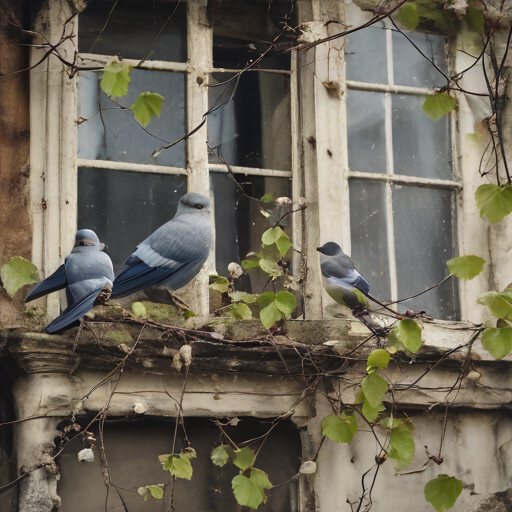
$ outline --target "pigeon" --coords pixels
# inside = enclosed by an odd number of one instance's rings
[[[135,250],[125,263],[115,278],[111,298],[115,299],[124,297],[138,291],[143,290],[151,298],[147,290],[166,290],[171,293],[183,287],[197,275],[205,262],[211,249],[213,237],[210,209],[210,198],[197,193],[188,193],[180,198],[177,212],[173,219],[163,225],[137,246]]]
[[[62,313],[45,328],[45,332],[52,334],[73,326],[82,317],[98,302],[105,302],[108,298],[113,285],[114,275],[112,263],[110,257],[102,251],[102,247],[95,232],[87,229],[77,231],[73,250],[62,265],[50,276],[37,285],[25,298],[26,303],[58,290],[65,288],[68,306]]]

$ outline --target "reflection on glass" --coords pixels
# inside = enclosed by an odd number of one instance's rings
[[[437,121],[432,121],[422,111],[422,107],[425,97],[402,95],[392,95],[392,119],[394,162],[394,173],[411,176],[429,178],[452,179],[450,150],[449,121],[447,116]]]
[[[155,159],[152,155],[153,151],[170,142],[177,140],[186,133],[185,86],[185,75],[181,73],[132,69],[128,94],[121,98],[117,98],[117,102],[124,107],[129,107],[134,104],[140,92],[150,91],[160,94],[165,98],[160,117],[154,117],[148,126],[143,128],[136,122],[131,111],[122,109],[101,90],[99,74],[92,72],[81,72],[79,86],[79,117],[85,119],[78,127],[78,158],[94,159],[181,167],[185,167],[184,141],[167,150],[163,150]]]
[[[404,35],[394,30],[392,39],[393,45],[394,79],[395,84],[400,85],[422,87],[431,87],[445,84],[446,80],[440,72],[436,70],[432,64],[420,54],[416,48],[410,43]],[[447,73],[447,63],[444,37],[439,35],[427,33],[415,32],[406,34],[421,51],[426,56],[436,64],[443,72]]]
[[[106,252],[111,256],[116,272],[137,246],[155,230],[173,217],[176,212],[179,198],[187,192],[187,181],[186,176],[141,173],[91,168],[79,168],[78,177],[78,229],[91,229],[95,231],[102,242],[106,243]]]
[[[385,94],[349,90],[347,94],[348,149],[349,165],[351,171],[386,173],[385,114]]]
[[[394,185],[393,190],[394,227],[398,283],[398,295],[399,299],[419,293],[436,284],[449,274],[445,262],[454,256],[454,235],[452,221],[452,204],[454,199],[452,191],[406,186]],[[402,303],[400,307],[402,311],[410,308],[416,311],[424,311],[435,318],[455,321],[458,317],[458,304],[456,282],[452,278],[440,286],[418,297]]]
[[[213,191],[215,218],[216,269],[219,275],[228,275],[227,268],[230,262],[240,263],[246,256],[248,252],[258,252],[261,248],[261,236],[270,226],[269,220],[261,214],[259,201],[251,200],[248,196],[259,199],[266,194],[271,194],[276,198],[285,196],[291,198],[291,180],[283,178],[235,175],[237,183],[226,173],[211,172],[210,175],[211,187]],[[237,280],[236,288],[250,291],[261,292],[267,280],[265,276],[259,276],[256,271],[251,271],[250,283],[246,274]],[[285,227],[290,226],[291,217],[287,216],[282,223]],[[290,236],[290,230],[286,230]]]
[[[258,1],[250,0],[213,0],[208,3],[210,17],[213,27],[213,62],[215,68],[239,69],[244,68],[266,52],[265,57],[256,65],[256,69],[273,69],[290,70],[290,52],[285,51],[293,42],[293,33],[285,27],[296,27],[297,7],[289,0]],[[274,40],[277,46],[268,51]]]
[[[125,0],[117,2],[113,0],[89,0],[86,8],[79,16],[79,52],[84,53],[93,53],[103,55],[115,55],[131,59],[140,59],[150,52],[145,59],[185,62],[187,61],[186,7],[185,3],[166,0],[154,0],[149,3],[136,0]]]
[[[345,55],[346,61],[346,74],[347,80],[385,84],[388,84],[386,49],[386,32],[383,26],[383,21],[378,24],[356,32],[347,36],[346,41]]]
[[[387,241],[387,224],[385,183],[367,180],[352,179],[349,181],[350,193],[351,248],[351,257],[356,267],[369,283],[371,288],[370,293],[375,297],[381,300],[389,300],[391,296],[390,288],[389,265]]]
[[[227,73],[215,73],[210,76],[209,101],[209,108],[223,104],[220,108],[207,117],[209,147],[218,152],[229,165],[284,170],[291,170],[291,122],[289,76],[262,72],[249,72],[232,81],[225,83],[235,75]],[[210,161],[218,163],[220,161],[217,157],[210,155]]]

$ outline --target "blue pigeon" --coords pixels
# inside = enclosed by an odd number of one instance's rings
[[[180,198],[177,212],[174,218],[159,228],[140,244],[128,259],[115,278],[111,298],[121,298],[138,291],[143,290],[151,298],[148,290],[166,290],[172,292],[184,286],[197,275],[205,262],[211,249],[213,237],[212,226],[210,214],[210,198],[197,193],[188,193]]]
[[[101,250],[101,245],[97,236],[92,230],[85,229],[77,231],[74,248],[63,264],[50,276],[37,285],[25,298],[26,303],[58,290],[65,288],[68,306],[62,313],[45,328],[46,332],[50,334],[70,327],[90,310],[97,300],[105,301],[108,297],[109,293],[112,288],[114,277],[113,267],[110,257]]]

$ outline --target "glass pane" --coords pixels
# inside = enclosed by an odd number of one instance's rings
[[[291,46],[294,40],[294,33],[286,27],[297,27],[296,15],[297,11],[294,1],[286,0],[261,1],[247,0],[215,0],[208,3],[209,15],[213,25],[213,59],[214,67],[220,68],[237,69],[243,68],[258,58],[263,53],[267,51],[271,43],[277,38],[278,46],[268,52],[262,60],[256,65],[256,69],[273,69],[290,70],[290,52],[282,51]]]
[[[386,32],[382,21],[374,26],[360,30],[346,37],[345,57],[346,59],[346,74],[347,80],[385,84],[389,83],[388,82],[386,48]]]
[[[432,64],[419,53],[403,34],[393,31],[393,37],[394,84],[401,85],[423,87],[430,87],[444,85],[446,81],[442,74],[437,71]],[[437,66],[446,73],[447,71],[447,63],[445,45],[445,41],[442,35],[415,32],[406,34],[421,51],[425,55],[430,59],[434,61]]]
[[[369,283],[371,295],[382,301],[389,300],[391,296],[390,288],[387,231],[386,198],[385,183],[367,180],[351,179],[349,182],[350,194],[351,245],[351,257],[356,267]]]
[[[399,174],[418,177],[446,179],[452,179],[451,164],[451,143],[449,133],[449,120],[447,116],[437,121],[432,121],[422,112],[422,107],[425,97],[402,95],[392,95],[392,118],[394,165],[394,174]]]
[[[115,422],[107,421],[104,428],[104,444],[109,473],[124,502],[124,506],[114,489],[110,488],[107,499],[107,488],[104,482],[97,452],[94,461],[86,464],[78,462],[77,454],[83,447],[77,439],[67,444],[63,453],[58,459],[61,475],[58,485],[58,492],[62,500],[62,510],[77,512],[119,511],[160,512],[173,510],[177,512],[198,511],[231,512],[245,508],[238,505],[233,494],[231,480],[241,471],[231,463],[221,468],[211,463],[210,454],[220,441],[230,444],[209,418],[185,418],[186,439],[179,427],[174,451],[179,453],[189,445],[196,450],[197,458],[192,460],[193,475],[191,480],[177,479],[172,487],[170,474],[162,469],[158,455],[173,452],[174,421],[155,420]],[[269,434],[258,453],[258,468],[266,472],[274,485],[287,483],[268,491],[268,501],[257,509],[262,512],[291,512],[298,485],[292,477],[299,472],[301,447],[298,429],[289,421],[279,421]],[[243,416],[236,427],[228,426],[223,427],[227,435],[237,444],[252,439],[261,439],[250,447],[257,450],[272,425],[272,419],[260,420]],[[164,483],[164,497],[160,500],[149,498],[146,502],[137,492],[137,487],[158,483]],[[91,429],[98,436],[96,423]],[[171,497],[174,493],[174,507]],[[88,424],[82,420],[83,427]]]
[[[163,150],[155,159],[152,155],[153,151],[182,137],[186,132],[185,87],[185,75],[181,73],[140,70],[131,71],[131,79],[128,95],[117,99],[117,103],[127,108],[134,104],[140,92],[150,91],[160,94],[165,98],[160,117],[154,117],[149,124],[144,128],[136,122],[131,111],[122,109],[100,89],[100,75],[93,72],[81,72],[79,87],[79,117],[83,119],[78,129],[78,157],[86,159],[112,160],[116,161],[181,167],[185,168],[185,143],[181,142],[167,150]]]
[[[393,188],[393,204],[396,256],[398,279],[398,297],[401,299],[421,292],[441,281],[449,273],[445,262],[454,256],[454,234],[452,224],[452,204],[454,199],[452,191],[396,185]],[[424,311],[435,318],[455,321],[458,317],[458,306],[456,282],[453,278],[442,285],[418,297],[402,303],[400,307],[402,311],[410,308],[416,311]]]
[[[155,230],[173,217],[177,209],[179,197],[187,193],[187,176],[140,173],[90,168],[78,168],[78,229],[88,228],[94,230],[102,242],[106,243],[106,252],[111,256],[115,272],[119,269],[138,244],[146,238]]]
[[[382,173],[387,173],[386,156],[385,123],[385,94],[349,90],[347,94],[348,149],[349,165],[351,171]]]
[[[208,132],[209,146],[220,154],[229,165],[284,170],[291,170],[291,125],[289,76],[263,72],[243,73],[239,78],[228,83],[224,83],[235,75],[227,73],[215,73],[210,76],[209,101],[209,109],[226,101],[227,103],[208,116]],[[210,162],[221,162],[216,156],[210,155]],[[211,86],[219,83],[223,85]]]
[[[186,9],[185,3],[166,0],[154,0],[149,3],[136,0],[125,0],[117,2],[113,0],[88,0],[87,7],[79,16],[79,52],[84,53],[93,53],[103,55],[117,55],[124,58],[173,61],[186,62],[187,58]]]
[[[219,275],[228,275],[227,268],[230,262],[240,263],[246,257],[247,253],[252,251],[257,252],[261,249],[261,235],[270,227],[270,223],[277,220],[272,217],[268,219],[262,215],[259,209],[260,203],[256,200],[252,200],[246,196],[228,174],[212,172],[210,176],[214,199],[216,242],[216,269]],[[271,194],[276,198],[285,196],[291,198],[291,180],[284,178],[274,178],[268,177],[235,175],[237,181],[247,195],[258,199],[267,194]],[[265,276],[259,276],[256,271],[251,271],[251,279],[245,274],[235,282],[237,289],[250,291],[261,292],[267,280]],[[291,216],[286,216],[282,223],[286,227],[291,227]]]

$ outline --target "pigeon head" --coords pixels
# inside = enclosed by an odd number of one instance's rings
[[[335,256],[343,252],[340,246],[334,242],[329,242],[318,248],[317,247],[317,251],[327,256]]]
[[[75,242],[73,252],[80,252],[83,247],[95,247],[99,250],[101,246],[100,242],[95,232],[91,230],[87,229],[83,229],[76,232]]]
[[[191,192],[186,194],[180,198],[178,208],[177,215],[185,213],[193,213],[201,212],[210,213],[210,209],[211,203],[210,199],[206,196],[202,195],[198,193]]]

